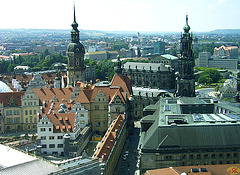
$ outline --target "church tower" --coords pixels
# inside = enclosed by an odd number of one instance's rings
[[[71,26],[72,26],[71,35],[71,43],[68,45],[67,50],[68,61],[67,72],[67,86],[70,87],[74,87],[77,81],[85,81],[85,72],[84,57],[85,51],[84,46],[80,43],[79,38],[79,34],[78,25],[76,21],[75,10],[75,4],[74,6],[74,20]]]
[[[120,57],[118,54],[117,58],[117,62],[115,68],[114,66],[115,74],[116,72],[118,76],[122,75],[122,67]]]
[[[183,28],[184,31],[183,36],[181,33],[180,55],[181,54],[179,61],[179,76],[177,80],[177,96],[190,97],[196,96],[195,95],[194,68],[194,60],[192,48],[192,43],[193,37],[192,39],[192,34],[189,33],[190,29],[190,27],[188,24],[188,15],[186,15],[186,23],[184,27]]]

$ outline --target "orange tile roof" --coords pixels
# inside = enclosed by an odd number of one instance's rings
[[[119,77],[116,73],[112,79],[111,84],[111,86],[121,86],[121,87],[125,93],[127,91],[128,94],[127,95],[128,99],[132,93],[131,82],[130,76],[126,76],[120,75]]]
[[[179,175],[184,172],[188,174],[188,175],[192,175],[196,174],[201,175],[230,175],[234,170],[235,174],[239,174],[240,172],[240,164],[223,164],[221,165],[205,165],[193,166],[189,166],[175,167],[159,169],[151,170],[147,170],[144,175]],[[194,168],[199,170],[199,168],[206,168],[207,172],[202,172],[194,173],[190,170]],[[174,172],[175,174],[172,173]]]
[[[50,107],[51,103],[47,102],[46,105],[47,106],[43,108],[43,113],[41,116],[45,115],[43,114],[47,115],[50,120],[53,124],[54,126],[54,130],[52,130],[56,133],[61,132],[73,132],[75,124],[75,113],[70,113],[71,108],[72,110],[73,104],[68,104],[67,102],[54,102],[53,108],[51,109],[51,113],[50,111]],[[59,113],[58,110],[62,108],[59,106],[61,103],[65,104],[67,107],[66,112],[64,113]]]
[[[166,168],[162,169],[150,170],[146,171],[144,175],[179,175],[179,173],[178,173],[174,170],[170,168]]]
[[[4,107],[8,106],[8,104],[11,98],[15,98],[14,99],[19,107],[20,105],[21,107],[21,98],[25,93],[25,91],[20,91],[22,92],[4,92],[0,93],[0,103],[3,103]]]
[[[102,139],[101,143],[94,154],[95,159],[96,158],[100,158],[101,159],[104,155],[103,160],[106,162],[112,150],[114,144],[116,140],[116,137],[118,137],[119,133],[123,126],[125,120],[125,116],[124,114],[120,114],[112,123]]]
[[[31,55],[37,55],[37,53],[29,52],[31,53],[28,53],[18,54],[22,56]]]
[[[16,75],[16,79],[21,83],[26,82],[24,83],[29,83],[33,78],[33,74],[29,75],[24,74],[20,75]],[[12,75],[11,78],[12,80]]]
[[[6,56],[0,55],[0,60],[3,59],[9,59],[9,56]]]
[[[115,99],[118,95],[124,104],[128,98],[129,99],[130,96],[132,92],[130,78],[125,76],[119,76],[115,74],[112,80],[111,85],[107,86],[100,86],[90,85],[85,88],[81,88],[80,86],[81,91],[79,95],[76,99],[75,102],[86,103],[90,103],[94,101],[98,94],[100,90],[104,92],[110,103],[114,102]]]
[[[223,45],[219,47],[216,47],[213,49],[218,50],[222,49],[227,50],[238,49],[238,47],[236,46],[227,46]]]
[[[57,98],[59,102],[65,101],[70,102],[70,96],[73,91],[73,88],[50,88],[45,87],[41,88],[37,88],[32,90],[36,93],[35,94],[40,98],[41,103],[45,100],[49,101],[48,102],[54,98],[55,97]]]

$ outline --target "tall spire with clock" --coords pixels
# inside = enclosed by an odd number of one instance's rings
[[[184,32],[181,36],[180,53],[181,55],[179,61],[179,76],[177,80],[177,96],[180,96],[191,97],[195,96],[194,71],[194,60],[192,48],[192,40],[193,42],[192,34],[189,33],[190,29],[190,27],[188,24],[188,15],[186,15],[186,23],[183,28]]]
[[[74,20],[71,26],[72,26],[71,35],[71,44],[70,42],[67,48],[68,63],[67,70],[67,86],[70,87],[74,87],[77,81],[85,81],[85,72],[84,57],[85,51],[84,46],[80,43],[79,39],[79,35],[78,24],[76,21],[75,8],[75,2],[74,5]]]

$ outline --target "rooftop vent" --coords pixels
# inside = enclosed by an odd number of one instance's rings
[[[206,168],[199,168],[199,172],[208,172]]]
[[[198,173],[200,171],[198,169],[194,168],[192,168],[191,171],[193,173]]]

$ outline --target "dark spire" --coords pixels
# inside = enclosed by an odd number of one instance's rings
[[[78,28],[78,23],[76,21],[75,8],[75,0],[74,2],[74,20],[72,24],[73,29],[77,31],[78,31],[77,26]]]
[[[188,26],[188,15],[186,15],[186,23]]]
[[[74,2],[74,21],[76,24],[76,20],[75,11],[75,0]]]
[[[76,21],[75,6],[75,0],[74,3],[74,17],[73,15],[74,19],[72,25],[71,25],[73,29],[72,29],[71,33],[71,37],[72,43],[79,43],[79,36],[78,23]]]
[[[190,29],[190,26],[188,24],[188,15],[186,15],[186,23],[183,28],[183,30],[186,32],[184,33],[188,33]]]

